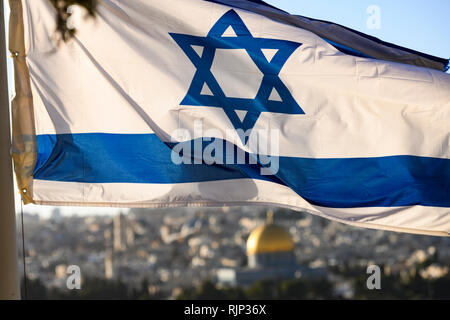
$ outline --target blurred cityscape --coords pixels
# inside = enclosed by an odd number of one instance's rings
[[[37,299],[56,298],[139,298],[147,299],[220,298],[336,298],[340,299],[365,298],[450,298],[450,238],[424,236],[357,228],[324,219],[313,215],[275,208],[252,207],[216,208],[133,209],[114,216],[91,215],[85,216],[63,216],[56,207],[49,218],[43,218],[37,214],[24,213],[25,254],[28,297]],[[372,291],[366,288],[367,267],[374,264],[382,267],[381,290]],[[69,265],[80,266],[82,278],[82,290],[68,290],[66,284],[68,275],[66,271]],[[268,225],[273,223],[278,229],[269,230]],[[22,249],[18,254],[22,260]]]

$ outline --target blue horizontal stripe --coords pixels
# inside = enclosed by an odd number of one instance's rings
[[[367,58],[373,58],[353,48],[348,47],[344,45],[337,43],[323,37],[321,38],[326,41],[340,51],[346,54],[360,57]]]
[[[411,156],[397,156],[366,158],[319,159],[289,157],[279,157],[279,169],[275,176],[260,176],[260,165],[218,164],[174,164],[171,159],[171,145],[163,142],[154,134],[115,134],[88,133],[82,134],[37,135],[38,156],[34,175],[35,179],[72,182],[101,183],[179,183],[248,178],[267,180],[287,186],[311,203],[322,206],[343,208],[380,206],[384,207],[417,205],[443,207],[450,207],[450,159],[445,159]],[[203,142],[204,149],[211,142]]]

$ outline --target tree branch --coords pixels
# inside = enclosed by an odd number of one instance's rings
[[[76,29],[72,28],[67,24],[72,14],[69,9],[72,5],[78,5],[86,9],[89,16],[95,18],[97,5],[97,0],[49,0],[51,4],[52,4],[56,11],[56,15],[57,31],[60,35],[62,40],[66,42],[73,37],[76,33]]]

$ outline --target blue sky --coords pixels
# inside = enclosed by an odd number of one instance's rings
[[[318,19],[331,21],[371,35],[392,43],[444,58],[450,58],[450,39],[449,35],[450,25],[450,0],[444,0],[265,0],[270,4],[291,13]],[[367,8],[373,5],[379,6],[380,12],[380,29],[369,29],[366,22],[370,16],[367,12]],[[119,209],[77,208],[64,208],[63,213],[77,212],[82,213],[94,212],[106,214],[115,213]],[[46,215],[54,208],[48,207],[24,206],[24,211],[29,212],[37,212]],[[16,196],[16,208],[20,211],[20,202]],[[11,58],[9,64],[8,73],[12,72]],[[9,74],[11,90],[13,77]],[[7,8],[8,1],[4,1]],[[9,14],[8,7],[5,14]]]
[[[305,16],[317,19],[331,21],[379,38],[385,41],[444,58],[450,58],[450,0],[444,0],[264,0],[268,3],[291,13]],[[369,15],[366,11],[370,5],[376,5],[380,8],[381,16],[380,30],[369,29],[366,23]]]

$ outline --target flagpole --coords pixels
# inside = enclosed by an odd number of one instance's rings
[[[15,208],[13,178],[11,156],[10,152],[11,146],[11,142],[8,88],[7,75],[6,39],[4,17],[4,5],[3,0],[0,0],[0,299],[20,299],[20,295],[18,269],[18,261],[16,237]]]

